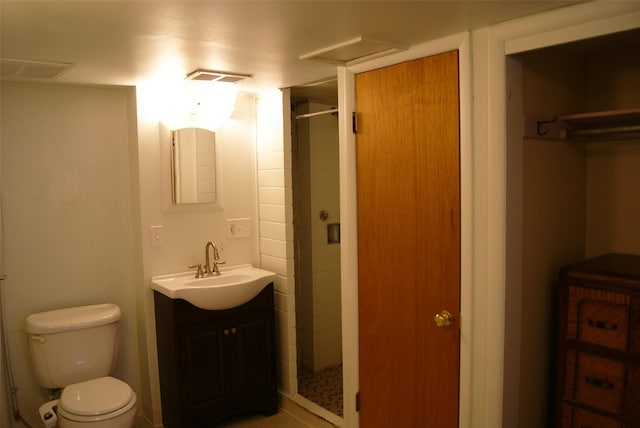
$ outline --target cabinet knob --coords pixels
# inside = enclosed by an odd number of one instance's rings
[[[232,334],[236,334],[237,333],[237,329],[234,327],[235,328],[231,328],[231,332]]]
[[[451,326],[453,319],[451,313],[445,310],[442,310],[442,311],[434,316],[434,323],[435,323],[437,327],[446,327]]]
[[[230,333],[229,329],[224,329],[223,332],[224,335],[229,335]]]

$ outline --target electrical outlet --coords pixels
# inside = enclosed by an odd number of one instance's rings
[[[227,237],[231,239],[240,238],[251,237],[251,218],[241,218],[239,219],[227,219]]]
[[[151,226],[150,229],[150,245],[156,247],[161,246],[162,242],[163,228],[163,226],[159,225],[157,226]]]

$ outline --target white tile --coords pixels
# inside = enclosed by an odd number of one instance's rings
[[[259,153],[270,152],[282,152],[284,147],[282,128],[278,128],[262,120],[258,120],[257,127],[258,134],[257,141],[257,148]]]
[[[274,151],[270,152],[262,152],[258,153],[258,170],[271,170],[276,169],[280,170],[284,169],[285,165],[284,154],[282,151],[277,152]]]
[[[275,309],[275,317],[278,325],[284,328],[294,328],[296,324],[295,313],[290,311],[284,311],[279,309]]]
[[[285,222],[285,205],[278,205],[260,204],[259,207],[260,219],[264,221]]]
[[[263,221],[265,220],[261,219],[260,224],[260,236],[265,238],[274,239],[285,240],[287,237],[287,229],[285,223],[281,222]]]
[[[296,345],[297,343],[297,331],[294,325],[287,329],[287,335],[288,335],[287,339],[288,343],[291,347],[289,351],[292,355],[296,355],[297,351]]]
[[[260,250],[261,254],[269,255],[276,257],[286,258],[287,254],[287,245],[286,241],[276,240],[264,238],[260,238]]]
[[[259,187],[259,204],[265,204],[284,205],[286,202],[286,193],[285,188],[281,187]]]
[[[272,169],[274,170],[262,170],[258,171],[258,187],[284,187],[286,181],[285,177],[284,170]]]
[[[274,293],[275,307],[281,310],[295,312],[295,296],[290,293],[286,293],[275,291]],[[285,277],[280,277],[283,278]]]
[[[288,328],[288,319],[287,312],[279,309],[275,309],[274,312],[275,317],[276,325],[278,329],[284,329]]]
[[[288,268],[286,259],[265,255],[261,255],[261,266],[263,269],[271,271],[286,277],[288,273]],[[276,288],[278,288],[280,282],[279,279],[276,279]],[[285,289],[281,292],[287,292]]]
[[[281,327],[277,329],[277,333],[280,345],[286,347],[292,347],[294,350],[297,342],[296,337],[296,332],[295,327]],[[291,359],[288,353],[286,356],[287,359]]]
[[[279,292],[290,296],[294,296],[295,290],[295,276],[289,276],[279,275],[276,279],[275,285],[275,289]]]
[[[295,362],[290,362],[280,361],[279,365],[281,377],[281,389],[289,393],[293,393],[297,391],[297,368]]]

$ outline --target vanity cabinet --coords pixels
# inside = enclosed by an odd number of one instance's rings
[[[556,389],[556,426],[563,428],[640,428],[640,256],[616,254],[609,254],[565,267],[560,274],[560,291],[557,380]]]
[[[278,407],[274,332],[274,311],[273,282],[252,300],[238,307],[226,310],[213,311],[201,309],[181,299],[172,299],[154,290],[159,369],[162,404],[163,425],[167,428],[185,428],[210,427],[224,419],[243,414],[251,413],[276,414]]]

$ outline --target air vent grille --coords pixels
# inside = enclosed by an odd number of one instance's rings
[[[198,69],[186,76],[185,80],[211,81],[218,82],[231,83],[235,83],[242,80],[253,77],[249,74],[242,74]]]
[[[308,53],[300,55],[298,59],[307,60],[313,60],[333,64],[337,64],[354,63],[380,56],[386,55],[406,49],[406,47],[394,43],[386,42],[358,36],[356,38]]]
[[[13,59],[1,58],[1,78],[14,78],[37,79],[53,79],[58,78],[73,68],[75,64],[65,63],[49,62]]]

